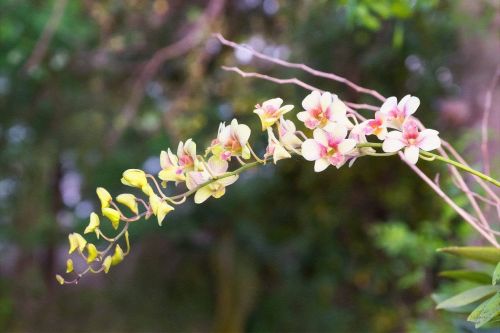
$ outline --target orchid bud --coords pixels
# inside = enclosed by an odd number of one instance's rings
[[[111,264],[113,266],[118,264],[123,260],[124,256],[123,249],[122,251],[121,247],[117,244],[115,248],[115,251],[112,257]]]
[[[128,207],[133,213],[138,214],[138,205],[136,199],[136,197],[132,194],[121,194],[116,197],[117,202],[118,202]]]
[[[71,273],[73,271],[74,267],[72,259],[68,259],[66,263],[66,273]]]
[[[119,225],[120,218],[120,214],[117,210],[110,208],[104,208],[102,212],[102,214],[110,220],[112,225],[114,229],[117,229]]]
[[[146,177],[145,172],[139,169],[129,169],[123,172],[122,184],[123,183],[128,186],[141,188],[147,184],[147,180]]]
[[[90,263],[94,261],[97,257],[98,253],[97,249],[95,245],[91,243],[88,243],[87,246],[87,250],[88,254],[87,259],[87,263]]]
[[[84,231],[84,235],[85,234],[93,232],[96,232],[96,235],[98,235],[97,228],[98,228],[100,224],[100,220],[97,214],[93,212],[92,212],[90,216],[90,221],[88,225]]]
[[[160,199],[157,195],[153,194],[150,197],[150,202],[154,215],[156,215],[158,220],[158,224],[161,226],[163,221],[165,217],[170,211],[174,210],[174,207],[173,207],[164,201]]]
[[[80,252],[84,249],[87,242],[80,234],[76,233],[73,233],[68,236],[68,237],[70,245],[69,254],[70,254],[76,250],[78,248]]]
[[[109,207],[109,205],[112,200],[112,198],[109,192],[105,189],[101,187],[98,187],[96,190],[97,195],[100,200],[102,209],[105,208]]]
[[[63,277],[61,275],[57,274],[55,277],[59,284],[62,285],[66,282],[65,281]]]
[[[108,255],[104,260],[103,264],[102,265],[103,269],[104,267],[104,272],[107,273],[108,273],[111,265],[112,259],[112,257]]]

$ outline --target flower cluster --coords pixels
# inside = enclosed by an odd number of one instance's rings
[[[85,270],[76,273],[73,259],[68,259],[66,273],[74,273],[76,278],[68,280],[59,275],[55,276],[60,283],[77,283],[82,276],[88,273],[108,272],[112,266],[119,264],[130,251],[128,227],[132,223],[155,216],[160,226],[168,214],[193,194],[195,203],[200,204],[211,197],[220,198],[225,194],[227,187],[237,181],[240,173],[249,168],[272,161],[276,164],[280,160],[290,158],[294,155],[302,156],[305,160],[314,161],[314,170],[319,173],[332,165],[338,169],[348,162],[350,166],[360,156],[387,156],[404,150],[405,159],[410,163],[416,163],[420,155],[420,150],[427,151],[439,148],[440,142],[437,131],[427,129],[420,131],[416,119],[412,116],[420,104],[418,98],[407,95],[398,103],[396,97],[389,97],[372,118],[360,123],[349,114],[349,108],[336,95],[314,91],[302,100],[303,110],[296,115],[302,121],[310,136],[299,130],[291,119],[285,119],[285,115],[293,109],[294,105],[283,105],[283,99],[275,98],[256,105],[254,112],[260,117],[263,131],[267,133],[267,146],[264,154],[260,157],[255,153],[249,141],[251,132],[249,127],[233,119],[229,125],[221,123],[216,137],[202,155],[198,155],[196,143],[190,139],[179,143],[175,155],[170,148],[160,153],[161,170],[156,177],[138,169],[129,169],[124,172],[121,180],[124,185],[140,190],[144,199],[126,192],[114,198],[105,188],[98,188],[96,192],[101,204],[101,213],[115,230],[121,229],[115,237],[107,237],[101,229],[101,219],[97,213],[92,213],[84,234],[94,234],[98,241],[109,243],[101,250],[79,233],[69,234],[69,254],[76,252],[87,266]],[[168,196],[162,190],[172,186],[179,194]],[[383,142],[368,142],[372,135]],[[229,171],[230,165],[239,165],[234,171]],[[125,245],[118,244],[123,238]],[[377,152],[376,148],[382,149],[383,153]]]

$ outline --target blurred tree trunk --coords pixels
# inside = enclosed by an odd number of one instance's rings
[[[247,319],[254,305],[258,288],[258,277],[255,265],[249,257],[244,254],[239,252],[235,244],[234,236],[232,232],[227,232],[222,235],[220,239],[214,255],[214,269],[216,284],[216,304],[214,326],[214,332],[221,333],[235,333],[244,332]]]

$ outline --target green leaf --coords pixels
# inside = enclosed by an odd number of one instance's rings
[[[478,328],[497,318],[500,314],[500,292],[497,292],[495,295],[479,305],[469,316],[467,320],[475,323],[475,327]]]
[[[500,288],[496,286],[482,286],[467,290],[466,291],[447,299],[437,305],[436,309],[443,309],[454,308],[466,305],[472,303],[492,294],[500,290]]]
[[[497,264],[500,260],[500,249],[491,247],[449,247],[445,248],[438,249],[438,252],[443,252],[455,255],[461,257],[477,261],[493,264]]]
[[[478,283],[483,284],[487,284],[491,282],[491,277],[488,273],[466,270],[449,270],[447,271],[443,271],[439,273],[439,276],[458,280],[464,280]]]
[[[492,280],[492,284],[495,285],[496,285],[497,282],[500,281],[500,262],[499,262],[496,267],[493,274]]]

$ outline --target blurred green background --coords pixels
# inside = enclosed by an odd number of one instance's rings
[[[336,83],[311,77],[300,72],[276,67],[220,45],[211,33],[220,32],[227,38],[249,44],[264,53],[337,73],[389,96],[417,95],[422,101],[418,116],[463,151],[471,162],[478,162],[477,141],[482,98],[498,56],[498,2],[473,0],[302,0],[221,0],[199,1],[167,0],[54,0],[50,1],[2,0],[0,4],[0,331],[25,332],[242,332],[469,332],[470,326],[458,319],[436,311],[429,294],[447,286],[436,274],[441,268],[460,268],[460,262],[434,253],[436,248],[447,245],[480,244],[477,236],[412,173],[396,159],[361,159],[352,167],[315,174],[311,163],[296,159],[248,172],[219,200],[212,199],[199,207],[189,202],[175,210],[161,228],[152,220],[131,226],[132,254],[107,275],[86,276],[79,285],[58,286],[53,275],[64,270],[68,232],[84,230],[90,212],[98,207],[95,188],[102,185],[116,195],[125,190],[119,181],[122,170],[139,167],[155,173],[159,168],[159,152],[192,136],[202,148],[215,136],[219,122],[235,118],[252,126],[254,145],[262,150],[266,144],[252,106],[277,95],[298,107],[307,92],[298,87],[246,79],[220,69],[220,65],[232,65],[281,77],[297,77],[353,101],[374,103]],[[446,178],[441,182],[465,208],[465,200]],[[423,163],[422,167],[432,175],[441,170]]]

